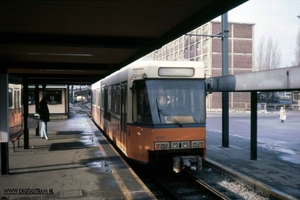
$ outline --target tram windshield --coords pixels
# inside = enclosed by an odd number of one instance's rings
[[[138,81],[135,83],[136,95],[135,97],[137,106],[136,111],[137,115],[133,118],[135,122],[147,124],[176,124],[179,126],[183,126],[184,124],[205,123],[205,95],[204,80],[196,80],[198,79],[188,80],[183,79],[177,80],[165,80],[158,79],[154,80]]]

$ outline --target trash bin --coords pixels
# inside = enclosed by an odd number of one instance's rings
[[[36,129],[38,127],[39,119],[39,115],[34,114],[36,115],[32,116],[29,116],[27,121],[28,123],[28,128],[31,129]]]

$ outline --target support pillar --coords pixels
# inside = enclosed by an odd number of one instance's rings
[[[67,102],[67,117],[69,115],[70,107],[70,102],[71,98],[70,93],[70,85],[67,85],[66,93],[66,97],[68,98],[66,102]]]
[[[9,112],[8,83],[8,74],[6,73],[1,73],[0,76],[0,91],[3,91],[0,96],[0,124],[0,136],[1,156],[1,175],[5,175],[9,174],[9,139],[10,141],[9,134]]]
[[[38,113],[39,105],[39,84],[35,84],[35,113]],[[36,136],[39,136],[39,123],[37,123],[36,132]]]
[[[229,108],[228,104],[229,104],[228,92],[222,92],[222,146],[225,147],[229,147]],[[228,75],[228,27],[228,17],[227,13],[224,13],[221,18],[222,20],[222,31],[223,35],[222,40],[222,76]]]
[[[229,147],[229,108],[228,103],[229,101],[228,92],[222,92],[222,146],[225,147]]]
[[[250,148],[251,160],[257,160],[257,93],[256,91],[252,91],[251,94],[251,125],[250,129],[251,133]]]
[[[4,142],[2,143],[1,144],[1,175],[8,175],[9,173],[9,147],[8,142]]]
[[[29,149],[29,136],[28,119],[28,79],[27,77],[23,77],[23,105],[24,127],[24,149]]]

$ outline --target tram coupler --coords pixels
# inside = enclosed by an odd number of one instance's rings
[[[176,173],[180,173],[183,169],[188,168],[192,170],[199,171],[203,170],[202,169],[202,157],[200,156],[175,156],[177,157],[173,157],[173,171]]]

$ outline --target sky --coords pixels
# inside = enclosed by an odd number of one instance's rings
[[[295,59],[295,53],[297,37],[298,32],[300,29],[300,18],[296,17],[300,15],[300,0],[249,0],[249,1],[229,11],[228,12],[228,22],[253,23],[254,25],[254,52],[256,51],[259,42],[261,38],[269,39],[271,37],[274,43],[278,43],[277,44],[281,52],[281,62],[280,67],[287,67],[292,66]],[[221,18],[219,17],[214,20],[221,20]]]

